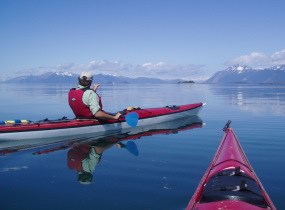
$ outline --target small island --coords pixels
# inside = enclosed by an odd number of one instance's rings
[[[180,84],[191,83],[191,84],[196,83],[194,81],[190,80],[188,81],[179,81],[178,83]]]

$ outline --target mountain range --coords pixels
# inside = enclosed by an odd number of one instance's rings
[[[33,75],[21,76],[3,81],[1,82],[8,83],[76,83],[79,76],[80,75],[68,72],[60,71],[62,72],[50,72],[39,75]],[[96,83],[105,84],[155,84],[178,83],[182,81],[183,80],[165,80],[154,78],[140,77],[136,78],[132,78],[120,76],[106,75],[102,74],[98,74],[93,76]]]
[[[202,83],[219,84],[285,84],[285,65],[274,66],[269,68],[259,69],[255,69],[251,67],[237,64],[229,67],[224,70],[216,72],[215,74]],[[73,84],[77,82],[78,74],[72,73],[65,71],[58,72],[50,72],[39,75],[33,75],[21,76],[3,81],[1,82],[8,83],[69,83]],[[95,78],[95,82],[101,84],[156,84],[179,83],[195,83],[192,81],[186,81],[177,79],[175,80],[165,80],[156,78],[140,77],[136,78],[132,78],[121,76],[106,75],[102,74],[98,74],[94,76]]]
[[[259,69],[254,69],[248,66],[239,65],[236,65],[229,67],[222,71],[220,71],[216,73],[211,77],[203,83],[209,83],[230,84],[236,83],[243,84],[285,84],[285,65],[274,66],[269,68]]]

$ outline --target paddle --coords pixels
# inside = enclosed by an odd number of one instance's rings
[[[136,144],[132,141],[129,141],[125,144],[124,144],[121,142],[116,143],[122,148],[124,148],[132,154],[136,156],[140,155],[139,154],[139,152]]]
[[[136,127],[136,126],[138,122],[139,117],[137,113],[135,112],[132,112],[128,113],[126,116],[125,114],[125,119],[128,125],[132,127]]]

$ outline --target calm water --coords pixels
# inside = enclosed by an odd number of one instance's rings
[[[210,162],[223,134],[222,129],[227,120],[231,119],[233,127],[249,159],[261,181],[278,209],[285,209],[285,182],[284,178],[285,154],[285,87],[279,86],[235,86],[176,84],[174,85],[124,85],[114,86],[102,85],[100,90],[106,110],[114,112],[130,106],[151,107],[189,103],[206,102],[207,104],[200,113],[200,117],[206,125],[201,128],[192,129],[181,131],[175,134],[160,134],[142,137],[134,141],[138,149],[139,155],[135,156],[126,149],[120,149],[115,146],[104,146],[105,150],[100,162],[93,173],[93,181],[91,185],[83,185],[78,182],[76,172],[67,168],[67,153],[70,148],[63,148],[53,145],[25,150],[0,156],[1,210],[20,209],[26,210],[37,209],[82,209],[86,210],[93,209],[179,209],[185,208]],[[19,119],[39,120],[44,118],[57,119],[63,116],[73,117],[67,103],[67,92],[70,87],[66,86],[24,85],[8,85],[0,84],[0,120]],[[35,152],[49,151],[53,151],[35,155]]]

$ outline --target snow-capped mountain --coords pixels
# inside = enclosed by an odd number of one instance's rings
[[[234,65],[222,71],[215,73],[212,77],[208,79],[205,83],[215,83],[230,84],[234,83],[255,84],[285,84],[285,65],[274,66],[269,68],[261,69],[254,69],[248,66]]]
[[[241,72],[249,70],[252,70],[252,68],[248,66],[242,65],[236,64],[238,65],[235,65],[231,66],[224,70],[225,71],[230,71],[237,72],[241,73]]]
[[[76,81],[76,77],[77,79],[78,75],[72,73],[66,72],[49,72],[39,75],[29,75],[16,77],[5,81],[4,82],[11,83],[15,82],[24,83],[68,83]]]
[[[73,73],[61,71],[62,72],[49,72],[44,74],[38,75],[34,75],[22,76],[11,79],[5,81],[3,82],[10,83],[15,83],[13,82],[22,83],[68,83],[75,84],[77,83],[77,79],[79,75]],[[180,80],[165,80],[154,78],[141,77],[137,78],[130,78],[126,77],[109,75],[97,74],[98,75],[94,75],[94,82],[102,84],[142,84],[147,83],[151,84],[170,83],[177,83],[182,81]]]

